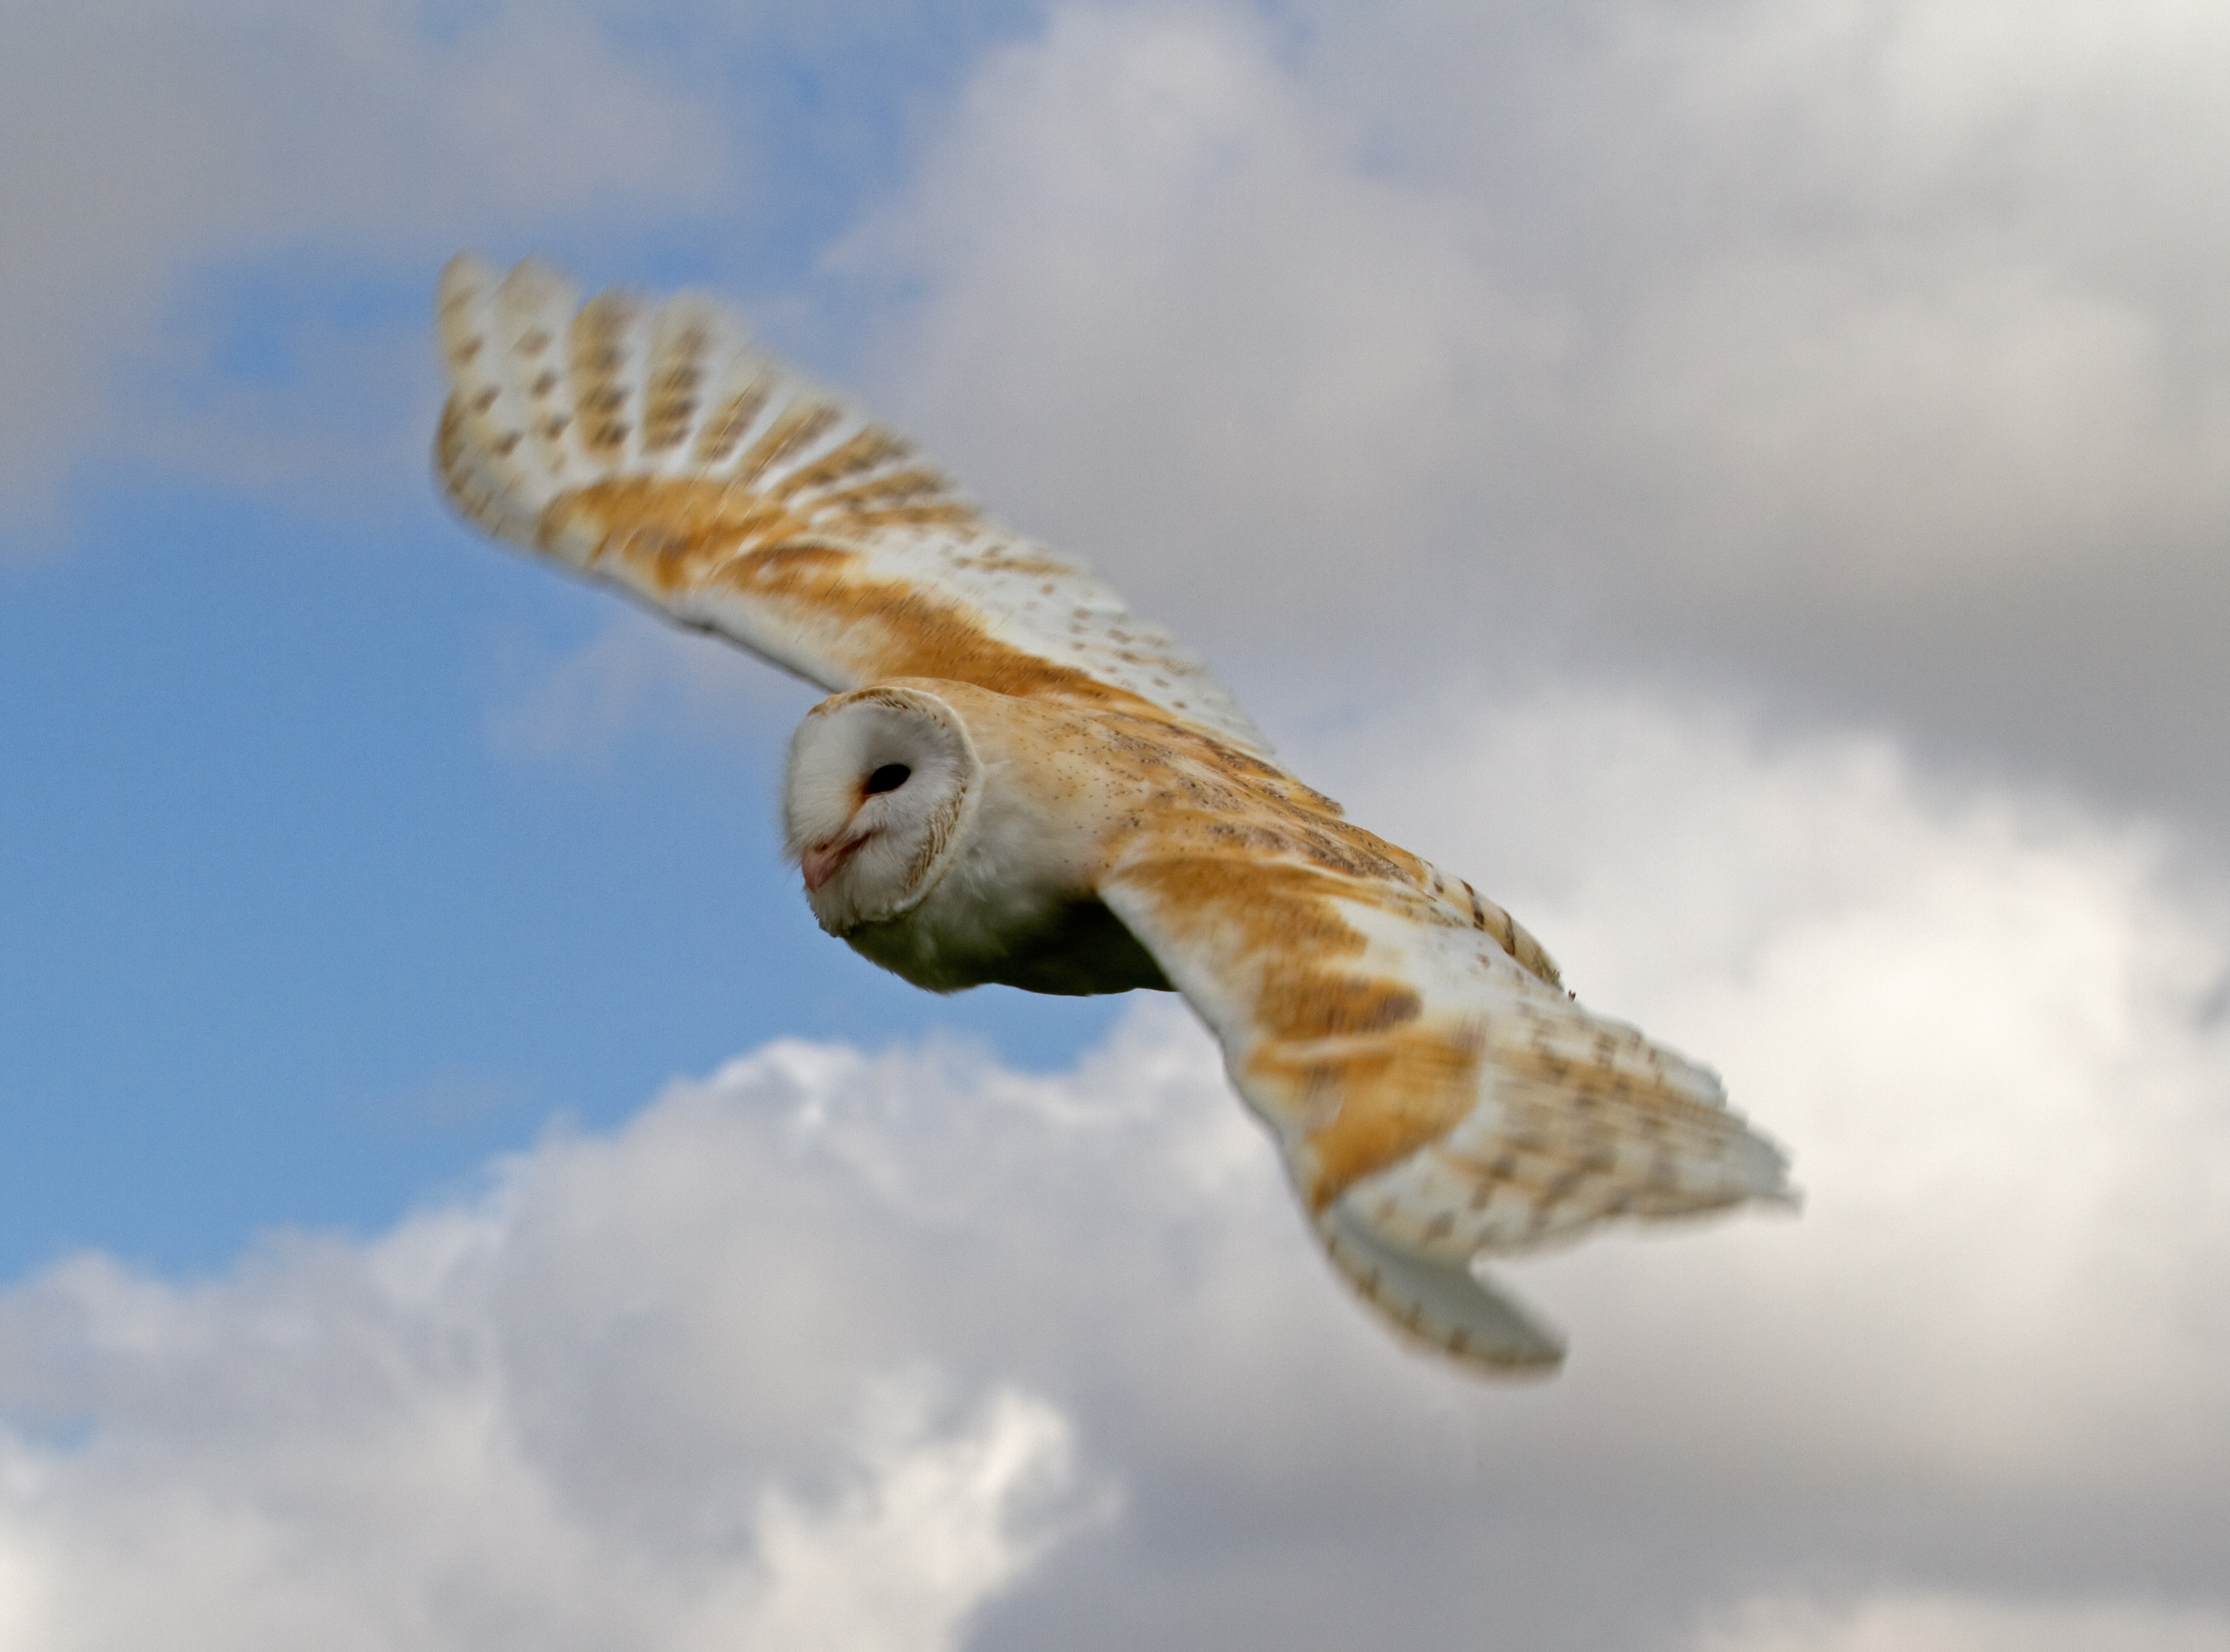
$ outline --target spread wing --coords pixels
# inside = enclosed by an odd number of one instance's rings
[[[833,692],[898,676],[938,677],[1082,707],[1153,712],[1261,757],[1269,747],[1228,694],[1166,629],[1135,616],[1080,564],[993,524],[909,446],[753,347],[735,319],[708,300],[684,295],[657,307],[609,292],[576,309],[577,293],[550,268],[529,260],[504,276],[467,255],[452,261],[440,284],[438,328],[452,385],[436,447],[436,468],[451,503],[486,531],[622,590],[684,624],[715,631]]]
[[[1533,939],[1465,884],[1342,822],[1266,824],[1244,834],[1202,817],[1159,827],[1124,854],[1100,884],[1100,894],[1219,1037],[1234,1083],[1279,1139],[1295,1187],[1334,1263],[1363,1296],[1411,1336],[1503,1371],[1554,1368],[1563,1351],[1556,1336],[1477,1275],[1476,1258],[1528,1250],[1613,1217],[1665,1218],[1787,1194],[1784,1156],[1730,1110],[1715,1074],[1572,1000]]]

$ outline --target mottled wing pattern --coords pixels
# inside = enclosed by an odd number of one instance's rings
[[[1786,1194],[1784,1157],[1729,1110],[1716,1075],[1573,1001],[1531,936],[1461,882],[1333,817],[1299,830],[1292,819],[1265,819],[1234,839],[1231,821],[1177,813],[1131,845],[1101,884],[1101,894],[1219,1036],[1234,1083],[1279,1138],[1294,1185],[1333,1262],[1353,1285],[1403,1331],[1469,1360],[1507,1371],[1553,1367],[1563,1353],[1556,1337],[1475,1275],[1474,1258],[1526,1251],[1616,1216],[1662,1219]]]
[[[833,692],[895,677],[934,677],[1087,707],[1150,711],[1261,756],[1268,746],[1228,693],[1168,631],[1136,616],[1079,564],[996,526],[909,446],[753,348],[735,319],[711,300],[685,295],[655,307],[611,292],[577,307],[575,288],[532,260],[505,276],[469,255],[453,261],[440,285],[439,332],[453,387],[437,440],[436,465],[449,499],[465,516],[490,532],[622,590],[683,623],[718,632]]]

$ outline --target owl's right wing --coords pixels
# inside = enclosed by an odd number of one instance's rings
[[[734,317],[709,300],[684,294],[656,307],[616,292],[579,305],[577,290],[547,267],[529,260],[502,276],[477,258],[460,256],[441,276],[437,325],[452,386],[436,443],[436,470],[451,504],[484,530],[639,599],[680,623],[715,632],[833,692],[895,677],[940,678],[1085,708],[1126,711],[1191,727],[1260,758],[1268,744],[1202,662],[1161,626],[1134,615],[1080,563],[999,526],[906,442],[754,347]]]
[[[1333,1262],[1360,1293],[1406,1333],[1473,1363],[1508,1373],[1554,1369],[1563,1353],[1559,1339],[1474,1272],[1477,1258],[1530,1250],[1614,1217],[1666,1218],[1788,1195],[1784,1155],[1730,1111],[1717,1076],[1623,1024],[1590,1013],[1556,984],[1554,968],[1526,932],[1465,886],[1350,828],[1341,842],[1244,848],[1228,829],[1160,836],[1133,847],[1101,881],[1099,893],[1219,1037],[1232,1081],[1279,1139],[1295,1188]]]

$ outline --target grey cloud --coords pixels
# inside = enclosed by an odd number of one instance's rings
[[[2219,319],[2225,116],[2211,87],[2220,23],[2179,7],[1803,5],[1293,8],[1283,34],[1232,8],[1063,10],[1040,39],[989,62],[908,196],[852,242],[849,257],[912,273],[925,294],[891,326],[888,394],[1009,515],[1101,556],[1110,572],[1292,713],[1368,700],[1354,681],[1421,683],[1449,660],[1524,679],[1553,668],[1705,683],[1781,707],[1792,723],[1893,722],[1946,760],[2052,778],[2230,829],[2230,768],[2213,726],[2229,681],[2214,640],[2230,598],[2220,550],[2230,514],[2230,359]]]
[[[2043,1609],[1945,1593],[1887,1593],[1834,1606],[1813,1601],[1766,1598],[1753,1601],[1713,1622],[1699,1642],[1698,1652],[2087,1652],[2109,1647],[2131,1652],[2215,1652],[2230,1640],[2230,1623],[2216,1613],[2139,1602],[2098,1602]]]
[[[174,463],[267,491],[291,485],[312,493],[353,480],[356,499],[422,471],[426,410],[412,404],[425,357],[422,318],[363,339],[304,330],[300,384],[289,394],[235,385],[187,414],[168,384],[202,375],[203,349],[182,318],[196,281],[272,259],[330,257],[345,248],[375,280],[401,275],[416,290],[461,239],[510,236],[591,209],[609,220],[642,222],[715,196],[732,173],[725,127],[699,96],[664,84],[621,53],[585,8],[497,8],[436,39],[414,6],[382,0],[307,10],[254,0],[193,8],[113,0],[104,4],[16,7],[0,24],[0,139],[16,158],[0,190],[9,234],[0,247],[0,376],[16,389],[0,427],[0,513],[35,540],[54,534],[68,478],[78,465]]]

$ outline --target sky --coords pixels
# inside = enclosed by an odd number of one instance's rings
[[[2175,0],[1602,0],[1598,3],[415,3],[33,0],[0,18],[0,1648],[572,1649],[1506,1646],[1532,1652],[2227,1652],[2230,1636],[2230,745],[2219,736],[2230,603],[2230,115],[2219,95],[2230,16]],[[778,348],[911,431],[1005,519],[1073,552],[1204,651],[1300,775],[1517,912],[1588,1001],[1715,1065],[1743,1112],[1792,1152],[1804,1210],[1599,1239],[1504,1272],[1573,1342],[1555,1383],[1491,1385],[1399,1346],[1342,1294],[1198,1026],[1173,1002],[916,993],[818,933],[773,829],[781,747],[815,691],[490,545],[447,516],[429,486],[434,276],[461,248],[557,259],[586,283],[718,291]]]

